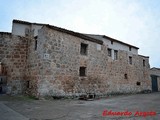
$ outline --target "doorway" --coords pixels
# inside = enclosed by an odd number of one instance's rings
[[[6,84],[7,86],[6,76],[0,76],[0,94],[5,94],[6,92]]]
[[[157,76],[153,75],[151,75],[152,85],[152,91],[154,92],[158,92],[158,85],[157,80]]]

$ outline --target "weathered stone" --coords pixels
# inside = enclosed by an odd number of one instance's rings
[[[37,38],[32,34],[26,37],[23,30],[21,34],[25,37],[20,37],[15,35],[0,33],[0,51],[2,51],[0,54],[0,62],[4,63],[7,71],[7,78],[8,86],[10,93],[14,93],[13,94],[26,92],[27,94],[31,94],[38,97],[47,95],[54,96],[66,96],[88,94],[100,95],[104,95],[118,93],[129,93],[138,92],[151,89],[151,85],[149,69],[149,58],[147,57],[138,55],[136,47],[134,52],[123,50],[131,46],[126,43],[124,48],[117,46],[116,51],[117,53],[116,60],[112,58],[113,56],[109,57],[107,50],[113,45],[104,41],[103,42],[104,36],[102,39],[89,37],[86,35],[81,34],[55,27],[46,25],[42,26],[40,23],[39,27],[37,24],[38,31],[35,27],[36,34]],[[129,63],[129,56],[132,56],[132,64]],[[85,44],[83,50],[82,48],[81,43]],[[84,72],[80,73],[80,67]],[[12,32],[16,35],[16,30]],[[86,47],[86,53],[83,51]],[[143,61],[146,61],[144,66]],[[30,85],[27,88],[27,83]],[[29,23],[27,25],[31,27]],[[139,86],[137,82],[141,84]]]

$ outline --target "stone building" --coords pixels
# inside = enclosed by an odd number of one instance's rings
[[[159,91],[160,91],[160,68],[156,68],[154,67],[150,69],[151,80],[152,84],[152,91],[156,92]]]
[[[13,20],[12,33],[0,32],[0,62],[4,72],[1,72],[1,84],[3,84],[4,88],[3,92],[10,94],[25,93],[30,94],[36,96],[43,96],[47,95],[52,96],[70,96],[74,95],[78,96],[82,94],[88,94],[103,95],[117,93],[131,93],[138,92],[146,90],[151,90],[150,70],[149,61],[149,57],[140,55],[138,53],[138,48],[134,46],[109,37],[104,35],[83,34],[81,33],[75,32],[47,24],[32,23],[18,20]]]

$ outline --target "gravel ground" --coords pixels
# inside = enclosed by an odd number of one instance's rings
[[[36,100],[23,96],[14,96],[0,95],[0,103],[5,105],[10,108],[14,111],[31,120],[160,120],[160,92],[155,93],[144,94],[126,95],[113,97],[109,97],[102,99],[90,101],[76,100],[71,100],[67,99],[61,100],[50,100],[52,99],[44,100]],[[0,108],[1,110],[1,105]]]

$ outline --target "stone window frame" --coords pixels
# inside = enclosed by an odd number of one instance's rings
[[[81,44],[80,48],[81,46],[80,50],[80,54],[83,55],[87,55],[88,53],[88,44],[82,43]]]
[[[83,66],[79,68],[79,76],[81,77],[85,77],[86,75],[86,70],[87,68]]]
[[[132,47],[130,45],[129,47],[129,51],[132,51]]]

